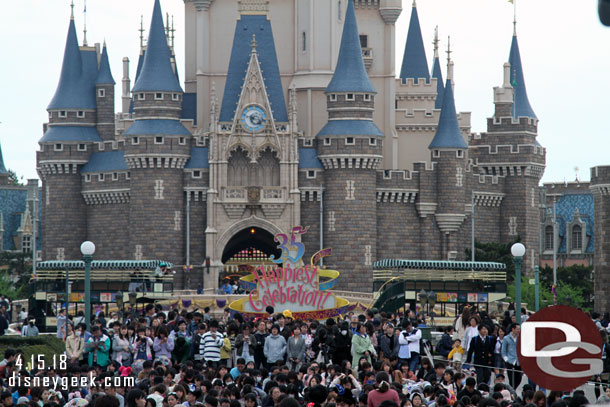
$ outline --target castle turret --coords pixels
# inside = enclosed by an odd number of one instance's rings
[[[468,146],[462,135],[457,118],[452,81],[453,62],[448,63],[448,71],[438,127],[434,137],[429,146],[435,166],[437,195],[438,199],[435,220],[442,234],[440,251],[444,259],[454,259],[458,254],[457,233],[462,226],[465,216],[466,194],[465,190],[466,154]]]
[[[114,87],[115,83],[110,68],[106,44],[104,44],[100,62],[99,71],[96,80],[96,97],[97,107],[96,124],[99,135],[105,141],[114,140],[114,115],[115,111],[114,102]]]
[[[129,218],[131,235],[130,250],[138,259],[162,258],[180,264],[184,263],[183,235],[184,213],[183,169],[189,157],[191,138],[191,134],[180,122],[182,96],[182,89],[172,68],[170,51],[165,33],[159,0],[155,0],[148,40],[143,62],[132,92],[135,120],[125,132],[125,158],[131,174],[130,214]],[[159,238],[153,240],[146,238],[156,234]]]
[[[318,134],[318,155],[325,168],[325,197],[324,207],[326,224],[325,245],[335,248],[330,261],[345,273],[339,284],[341,288],[356,291],[370,291],[372,287],[372,262],[376,256],[376,171],[382,159],[383,134],[372,121],[376,91],[369,79],[363,62],[353,1],[349,0],[336,70],[326,90],[329,121]],[[358,215],[359,221],[354,223],[354,214]]]
[[[503,65],[503,85],[494,89],[495,114],[487,120],[487,132],[473,137],[471,144],[471,157],[476,164],[481,176],[490,176],[498,182],[498,178],[504,178],[505,192],[502,202],[499,239],[506,244],[519,239],[528,249],[524,259],[526,273],[533,273],[533,265],[538,265],[539,239],[539,197],[538,186],[545,168],[545,149],[537,142],[537,128],[538,120],[528,100],[516,33],[512,39],[509,62]]]
[[[412,78],[418,84],[418,80],[424,78],[428,83],[430,79],[430,74],[427,62],[417,10],[415,0],[413,2],[411,16],[401,69],[400,77],[404,82],[408,78]]]
[[[81,193],[81,182],[80,169],[88,160],[95,143],[102,141],[96,128],[96,99],[95,80],[98,74],[97,52],[94,47],[79,47],[73,15],[70,20],[60,78],[57,89],[47,109],[49,114],[49,123],[44,125],[44,135],[39,141],[40,149],[37,153],[38,172],[43,182],[43,197],[42,202],[43,220],[42,225],[43,257],[47,259],[73,259],[81,257],[79,246],[86,238],[86,208]],[[63,230],[69,225],[70,233],[53,233],[53,231]]]

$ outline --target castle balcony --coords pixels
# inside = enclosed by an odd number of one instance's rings
[[[266,217],[275,218],[279,217],[283,212],[288,202],[288,192],[285,187],[271,186],[260,187],[258,186],[251,186],[247,187],[227,187],[221,189],[221,195],[222,204],[228,216],[233,219],[239,219],[247,208],[257,208],[261,209]]]
[[[364,64],[366,69],[369,70],[373,63],[373,52],[372,48],[362,48],[362,56]]]

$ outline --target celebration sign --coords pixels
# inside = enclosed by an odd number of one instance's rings
[[[276,234],[275,239],[282,252],[280,258],[270,257],[275,266],[267,266],[261,265],[250,270],[250,274],[240,278],[240,286],[249,293],[248,297],[233,302],[229,308],[244,314],[248,317],[267,317],[266,308],[272,306],[275,312],[291,311],[294,318],[303,319],[323,319],[336,316],[347,312],[348,301],[338,297],[328,291],[335,286],[339,275],[338,271],[318,267],[316,264],[320,259],[331,255],[332,249],[328,248],[315,253],[307,266],[303,262],[305,247],[299,240],[299,235],[305,234],[309,228],[293,227],[289,238],[286,234]]]

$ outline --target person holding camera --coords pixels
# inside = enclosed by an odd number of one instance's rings
[[[201,338],[200,345],[202,349],[203,358],[208,366],[209,367],[217,368],[219,366],[221,358],[220,350],[224,345],[224,336],[218,330],[219,325],[218,320],[212,319],[209,324],[209,331],[204,334]]]

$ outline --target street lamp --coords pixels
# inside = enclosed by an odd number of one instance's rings
[[[137,293],[135,292],[129,292],[129,301],[132,311],[136,311],[135,307],[137,299]]]
[[[93,255],[95,252],[95,244],[89,241],[86,241],[81,244],[80,250],[83,255],[83,259],[85,264],[85,310],[86,330],[90,332],[91,316],[91,263],[93,259]]]
[[[524,254],[525,256],[526,249],[524,245],[520,243],[514,243],[511,248],[511,253],[514,257],[515,271],[515,303],[516,323],[521,325],[521,268]]]
[[[434,309],[436,301],[436,293],[433,291],[429,291],[428,294],[428,313],[432,320],[434,319]]]
[[[117,306],[117,312],[119,316],[119,319],[122,318],[122,315],[124,311],[124,309],[123,304],[124,306],[123,297],[123,293],[122,291],[118,291],[116,294],[115,299]]]

